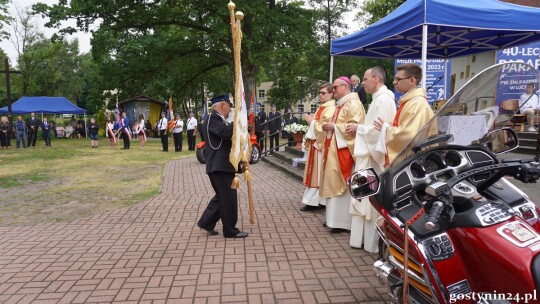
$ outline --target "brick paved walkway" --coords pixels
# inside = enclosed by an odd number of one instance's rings
[[[169,162],[166,168],[161,193],[152,199],[125,209],[67,223],[55,223],[32,226],[0,227],[0,303],[90,303],[94,302],[171,303],[372,303],[384,303],[384,290],[372,274],[371,266],[374,257],[361,250],[353,250],[348,245],[349,234],[333,235],[320,225],[324,220],[324,212],[306,213],[298,211],[303,190],[302,185],[264,163],[252,166],[254,199],[258,222],[253,225],[249,223],[245,185],[241,183],[239,219],[239,228],[250,233],[247,239],[226,239],[222,237],[220,223],[217,228],[221,235],[209,237],[194,225],[213,193],[204,173],[204,167],[191,158]]]

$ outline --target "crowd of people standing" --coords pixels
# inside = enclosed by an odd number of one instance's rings
[[[144,115],[140,114],[132,124],[125,111],[110,116],[105,124],[101,126],[94,117],[89,118],[91,123],[87,124],[82,120],[76,120],[74,115],[65,125],[61,123],[49,122],[45,115],[40,122],[34,113],[31,113],[25,121],[20,114],[12,124],[5,115],[0,118],[0,145],[4,150],[11,146],[11,138],[16,139],[16,148],[36,147],[39,129],[46,146],[51,146],[51,138],[90,138],[90,148],[97,148],[99,130],[103,127],[105,135],[109,140],[112,148],[122,138],[123,149],[130,149],[132,137],[138,137],[140,149],[144,149],[145,143],[150,132],[156,133],[161,139],[163,151],[168,151],[169,132],[171,134],[176,152],[182,151],[184,133],[188,140],[188,150],[195,151],[198,122],[191,111],[186,122],[186,129],[180,114],[176,114],[176,119],[168,121],[164,112],[162,118],[156,122],[155,129],[149,121],[144,119]]]

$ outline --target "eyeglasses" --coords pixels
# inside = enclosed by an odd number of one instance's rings
[[[319,95],[323,95],[331,93],[332,92],[327,92],[319,91],[318,93]]]
[[[402,78],[398,77],[394,77],[394,81],[398,81],[398,82],[402,80],[413,78],[415,76],[411,76]]]
[[[333,90],[336,90],[338,87],[346,85],[347,84],[339,84],[341,85],[337,85],[333,86]]]

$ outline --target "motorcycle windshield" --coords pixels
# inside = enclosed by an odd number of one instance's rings
[[[466,146],[477,143],[478,139],[482,138],[486,133],[506,126],[519,110],[528,107],[527,102],[536,92],[538,85],[538,75],[534,68],[527,64],[519,62],[497,64],[488,68],[476,75],[468,82],[437,111],[434,116],[406,146],[390,165],[391,168],[418,151],[418,147],[428,148],[434,146],[422,144],[431,141],[434,135],[440,137],[436,145],[453,144]],[[533,94],[527,94],[527,84],[533,84],[535,88]],[[445,140],[444,134],[453,135]],[[515,117],[521,119],[525,117]]]

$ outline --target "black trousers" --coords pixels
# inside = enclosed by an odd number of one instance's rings
[[[48,132],[43,132],[43,134],[42,135],[45,142],[46,146],[50,146],[51,144],[51,142],[50,131]]]
[[[166,131],[167,130],[160,130],[159,132],[163,149],[163,151],[168,151],[168,137]]]
[[[30,145],[35,146],[37,137],[37,129],[31,130],[33,129],[29,128],[27,142],[27,146],[29,147]]]
[[[234,173],[216,172],[208,174],[211,184],[216,194],[210,201],[198,222],[199,226],[205,229],[214,229],[219,219],[221,219],[223,227],[223,235],[226,237],[232,237],[241,231],[236,228],[238,217],[238,210],[237,193],[236,189],[231,189],[231,184],[235,175]]]
[[[257,141],[259,144],[261,151],[261,152],[264,151],[264,140],[262,138],[264,137],[264,133],[262,132],[258,132],[260,133],[256,133]]]
[[[293,138],[291,133],[290,135],[288,135],[292,137],[288,137],[288,146],[295,146],[294,136]]]
[[[194,133],[195,130],[194,129],[192,130],[187,130],[188,149],[188,150],[192,151],[195,150],[195,145],[196,139]]]
[[[180,132],[178,133],[173,133],[173,137],[175,149],[175,151],[182,151],[182,133]]]
[[[271,149],[273,153],[274,143],[275,140],[276,151],[280,148],[276,148],[279,147],[279,132],[275,132],[277,133],[270,135],[270,151]]]
[[[124,149],[129,149],[130,147],[130,139],[128,135],[129,134],[126,134],[123,130],[121,134],[124,146]]]

